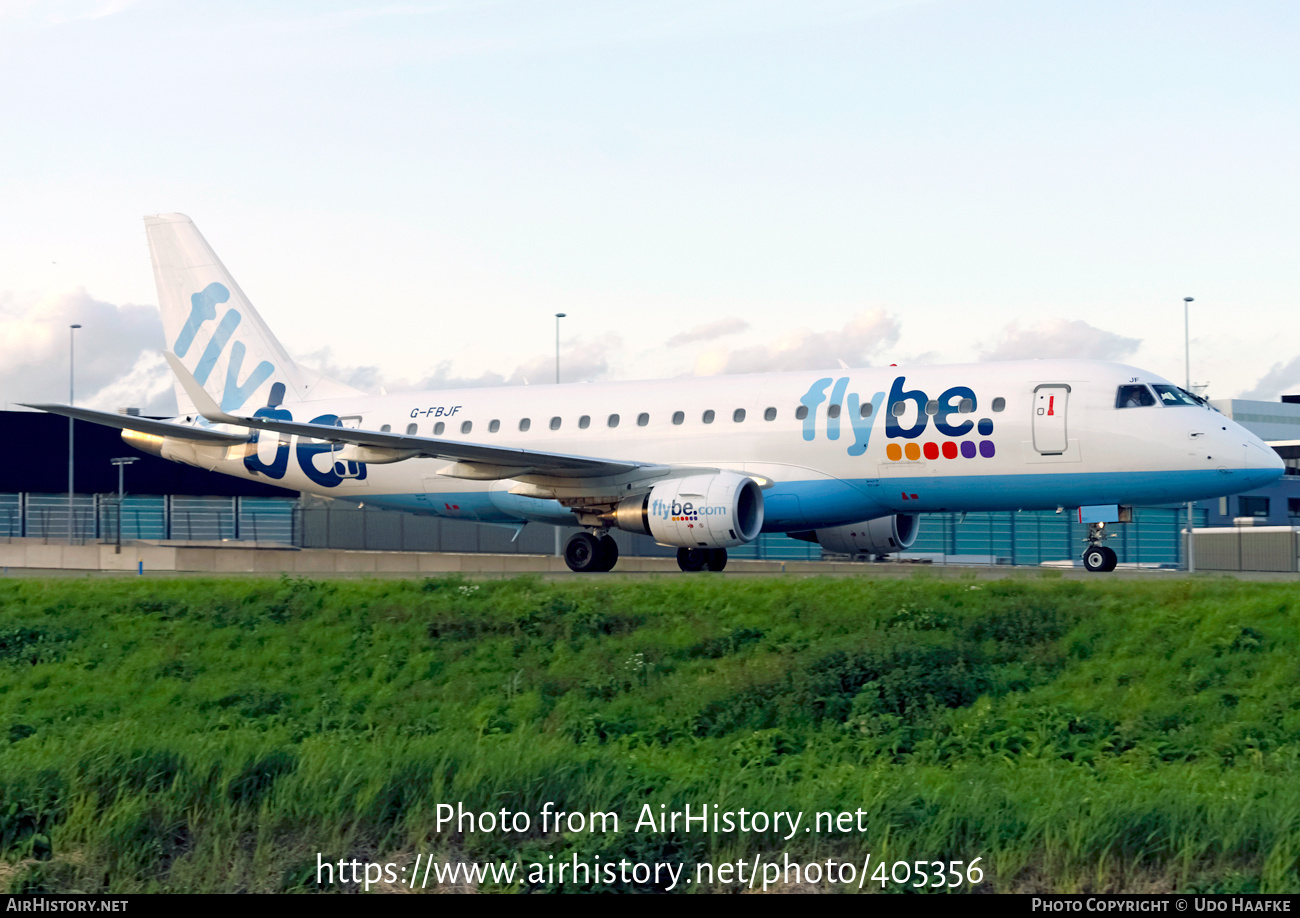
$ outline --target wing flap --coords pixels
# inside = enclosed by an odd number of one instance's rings
[[[489,470],[483,467],[498,467],[498,473],[457,475],[451,477],[508,478],[531,472],[562,478],[618,475],[645,467],[644,463],[614,460],[438,439],[434,438],[267,418],[224,415],[220,419],[224,423],[300,436],[325,442],[404,452],[413,457],[427,457],[474,465],[481,473]]]
[[[135,431],[154,435],[207,444],[228,446],[246,443],[250,436],[246,433],[231,433],[167,421],[55,404],[24,404],[25,407],[119,429]]]

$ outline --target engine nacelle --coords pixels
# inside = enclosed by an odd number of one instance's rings
[[[897,514],[858,523],[802,533],[790,533],[794,537],[816,542],[829,552],[847,554],[886,554],[906,550],[914,544],[919,528],[917,516],[912,514]]]
[[[761,488],[753,479],[733,472],[685,476],[658,484],[645,494],[622,500],[608,521],[617,528],[650,536],[662,544],[695,548],[726,548],[750,542],[760,534],[764,517],[764,508]]]

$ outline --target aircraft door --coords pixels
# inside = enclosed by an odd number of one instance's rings
[[[1033,412],[1033,439],[1036,450],[1041,454],[1060,454],[1065,452],[1068,446],[1067,433],[1067,406],[1070,386],[1062,384],[1047,384],[1036,387]]]

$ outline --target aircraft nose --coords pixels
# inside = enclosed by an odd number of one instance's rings
[[[1281,456],[1273,449],[1253,436],[1242,445],[1245,455],[1243,464],[1245,475],[1255,488],[1273,481],[1285,473],[1285,464]]]
[[[1274,472],[1279,475],[1285,473],[1285,464],[1281,456],[1273,449],[1261,442],[1256,441],[1246,444],[1247,455],[1246,468],[1253,470]]]

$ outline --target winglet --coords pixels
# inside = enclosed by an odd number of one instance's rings
[[[246,421],[223,412],[215,401],[188,370],[174,353],[169,350],[163,352],[164,357],[187,395],[204,418],[214,423],[225,423],[248,427]]]

